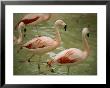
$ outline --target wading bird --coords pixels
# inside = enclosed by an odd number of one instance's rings
[[[90,50],[87,39],[86,39],[88,35],[89,38],[89,32],[88,28],[83,28],[82,33],[82,37],[84,48],[84,50],[83,51],[79,49],[75,48],[73,48],[67,49],[63,51],[56,55],[54,59],[48,61],[47,63],[51,70],[52,71],[53,71],[52,67],[51,69],[52,65],[56,64],[63,65],[67,65],[68,72],[66,73],[69,74],[69,67],[74,64],[78,62],[82,61],[87,58],[90,52]]]
[[[62,20],[57,20],[54,25],[55,29],[54,27],[56,35],[55,37],[57,38],[53,39],[49,37],[45,36],[36,37],[26,43],[22,45],[22,49],[23,48],[33,53],[34,54],[30,57],[29,57],[27,61],[30,62],[30,60],[33,56],[37,54],[37,55],[41,55],[49,52],[55,49],[59,46],[60,46],[61,40],[60,34],[59,31],[63,26],[66,32],[66,27],[67,27],[66,23]],[[39,65],[38,63],[38,67],[41,67]],[[40,68],[38,68],[39,70],[40,72]],[[39,59],[41,59],[40,57]]]
[[[16,44],[20,44],[21,43],[23,39],[23,35],[21,31],[23,28],[24,30],[24,36],[25,38],[26,28],[27,25],[35,26],[42,22],[46,21],[50,19],[51,15],[50,13],[30,13],[32,14],[27,14],[16,24],[15,29],[18,29],[18,32],[19,36],[17,40],[16,38]]]

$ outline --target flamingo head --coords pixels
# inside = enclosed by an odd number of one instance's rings
[[[82,33],[88,36],[86,37],[89,37],[89,29],[85,27],[84,29],[83,27]]]
[[[18,29],[24,28],[25,26],[26,25],[22,22],[20,22],[18,26]]]
[[[52,67],[53,61],[54,60],[49,60],[47,63],[48,66],[51,67]]]
[[[51,60],[47,62],[47,66],[48,66],[50,71],[53,72],[54,72],[53,67],[52,69],[52,65],[54,62],[55,61]]]
[[[62,20],[58,20],[55,22],[55,26],[59,28],[62,28],[62,26],[65,30],[66,31],[67,26],[65,22]]]

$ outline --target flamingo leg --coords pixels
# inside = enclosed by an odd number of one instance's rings
[[[42,56],[39,56],[38,65],[38,73],[40,74],[41,73],[40,70],[40,65],[41,59],[40,61],[41,57]]]
[[[29,60],[34,56],[36,55],[34,54],[33,54],[27,59],[28,62],[32,62]]]
[[[38,64],[38,72],[40,75],[40,64]]]
[[[67,75],[69,75],[70,67],[71,66],[67,66]]]
[[[23,48],[21,46],[17,51],[18,54]]]
[[[33,54],[26,60],[18,61],[23,63],[26,62],[31,62],[30,59],[34,56],[36,55],[34,54]],[[33,62],[33,61],[32,60],[32,62]]]

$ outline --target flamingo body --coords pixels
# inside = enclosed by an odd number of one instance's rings
[[[57,54],[53,60],[48,63],[50,67],[52,65],[50,64],[55,64],[66,65],[67,63],[67,65],[71,64],[84,60],[85,56],[84,58],[84,53],[80,50],[76,48],[69,48],[71,49],[67,49]]]
[[[33,22],[39,19],[40,17],[37,16],[37,17],[30,19],[23,19],[19,22],[17,26],[22,22],[26,25],[28,25],[32,23],[33,25]]]
[[[60,45],[61,41],[61,39],[59,31],[60,28],[65,28],[66,29],[65,25],[66,27],[66,23],[63,23],[65,22],[61,20],[57,20],[54,25],[55,29],[56,39],[53,39],[49,37],[45,36],[36,37],[32,39],[23,45],[23,48],[34,53],[39,54],[43,54],[51,51],[55,49]]]
[[[38,37],[31,40],[22,46],[24,47],[24,48],[30,51],[35,52],[38,54],[42,54],[50,51],[55,49],[56,48],[61,44],[59,43],[58,43],[53,39],[49,37],[43,36],[39,37]]]
[[[51,16],[51,14],[45,13],[30,13],[32,14],[27,14],[17,23],[16,28],[19,27],[20,28],[27,25],[36,25],[41,22],[48,20]],[[20,23],[23,23],[21,26]]]

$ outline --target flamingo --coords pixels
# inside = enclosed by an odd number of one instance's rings
[[[68,72],[66,73],[69,74],[69,69],[70,65],[72,65],[76,63],[80,62],[84,60],[89,56],[90,50],[88,42],[86,38],[87,38],[87,35],[89,38],[89,32],[88,28],[83,28],[82,33],[82,41],[83,39],[84,50],[83,51],[79,49],[75,48],[65,49],[67,50],[62,51],[55,56],[54,59],[48,61],[47,64],[51,69],[51,73],[52,71],[53,73],[53,69],[51,68],[52,66],[52,65],[56,64],[63,65],[67,65]]]
[[[66,27],[67,27],[66,23],[62,20],[57,20],[54,25],[55,29],[56,37],[55,39],[49,38],[51,37],[44,36],[36,37],[32,39],[26,43],[22,45],[22,49],[23,48],[33,53],[31,57],[29,57],[27,61],[30,62],[30,59],[36,54],[41,55],[45,53],[47,53],[55,49],[59,46],[60,46],[61,40],[60,33],[59,32],[59,28],[60,30],[63,26],[66,32]],[[40,72],[40,67],[38,63],[38,68]]]
[[[21,30],[23,27],[24,29],[24,34],[26,31],[26,26],[29,25],[34,26],[44,21],[46,21],[50,19],[51,15],[50,13],[29,13],[31,14],[27,14],[16,24],[15,29],[18,29],[19,36],[17,40],[16,38],[16,44],[20,44],[22,42],[23,38],[22,39],[23,36]],[[25,38],[25,33],[24,36]]]

